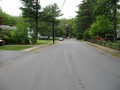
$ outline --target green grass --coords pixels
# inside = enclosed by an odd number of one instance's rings
[[[39,40],[38,39],[37,44],[42,45],[43,44],[47,44],[52,43],[52,40]]]
[[[3,45],[5,46],[0,46],[0,50],[21,50],[29,48],[33,47],[32,46],[26,45]]]
[[[2,45],[4,46],[0,46],[0,50],[22,50],[33,47],[32,45]],[[50,44],[52,44],[52,40],[38,40],[37,43],[37,45]]]

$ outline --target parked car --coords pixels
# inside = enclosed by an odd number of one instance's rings
[[[39,36],[38,38],[41,40],[48,40],[49,39],[48,36]]]
[[[4,40],[1,40],[0,38],[0,46],[4,45],[5,44]]]
[[[59,41],[63,41],[63,38],[61,37],[60,36]]]

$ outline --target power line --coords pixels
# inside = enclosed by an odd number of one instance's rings
[[[66,1],[67,0],[64,0],[63,5],[62,3],[61,12],[63,8]]]

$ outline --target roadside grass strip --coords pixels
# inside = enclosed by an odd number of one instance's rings
[[[21,50],[33,47],[34,46],[28,45],[3,45],[5,46],[0,46],[0,50]]]
[[[48,44],[52,43],[52,40],[37,40],[37,44],[40,45],[44,44]]]

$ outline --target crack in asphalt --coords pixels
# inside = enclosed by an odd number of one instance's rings
[[[65,50],[64,52],[67,64],[68,64],[68,66],[71,70],[73,78],[79,83],[80,87],[82,90],[86,90],[85,84],[83,83],[79,75],[74,62],[73,60],[72,53],[71,51]]]

